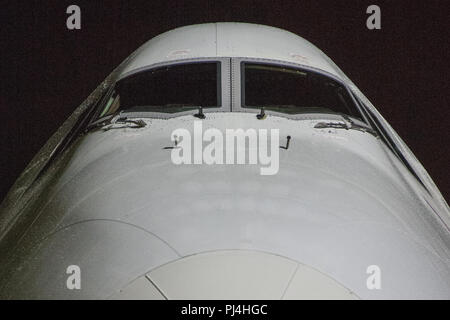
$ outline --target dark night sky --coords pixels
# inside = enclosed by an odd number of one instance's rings
[[[0,1],[0,52],[1,57],[0,110],[1,117],[0,134],[0,200],[37,151],[70,114],[113,69],[139,46],[156,35],[179,26],[205,22],[228,21],[259,23],[282,28],[294,32],[315,44],[334,60],[375,105],[409,146],[428,171],[446,198],[450,199],[450,175],[447,170],[450,160],[448,123],[449,119],[449,80],[450,65],[448,58],[450,34],[448,0],[434,1],[382,1],[378,0],[294,1],[168,1],[68,1],[62,0],[42,1]],[[371,4],[380,5],[382,14],[382,30],[369,31],[366,27],[366,8]],[[81,6],[82,30],[70,31],[66,28],[66,9],[71,3]]]

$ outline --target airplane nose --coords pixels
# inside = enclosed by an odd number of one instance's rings
[[[134,281],[112,297],[112,299],[218,299],[337,299],[343,300],[352,299],[359,299],[356,295],[330,277],[312,268],[292,260],[276,255],[258,251],[240,250],[225,250],[196,254],[182,258],[159,267]]]

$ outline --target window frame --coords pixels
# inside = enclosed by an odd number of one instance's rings
[[[67,133],[58,143],[51,153],[46,163],[40,170],[33,181],[33,182],[39,180],[48,169],[54,163],[56,159],[60,157],[67,149],[71,148],[74,143],[77,139],[83,135],[87,127],[95,118],[97,114],[99,108],[102,104],[105,98],[109,96],[112,85],[111,85],[103,91],[97,99],[93,101],[90,105],[85,108],[78,117],[71,128]]]
[[[420,176],[416,171],[411,165],[397,146],[387,131],[384,127],[382,123],[374,113],[362,102],[360,98],[354,97],[369,120],[369,123],[378,134],[380,139],[383,143],[400,162],[404,167],[424,189],[430,195],[430,191],[422,180]]]
[[[116,80],[112,88],[100,105],[99,110],[97,110],[94,119],[91,124],[103,121],[112,115],[106,115],[100,118],[97,116],[102,112],[105,105],[113,93],[116,85],[119,81],[142,72],[146,72],[163,67],[187,64],[192,64],[209,63],[214,62],[218,64],[217,79],[218,101],[222,104],[218,107],[214,108],[206,107],[202,109],[204,113],[229,111],[231,103],[230,98],[231,95],[229,82],[230,66],[230,58],[200,58],[175,60],[167,62],[156,63],[142,68],[137,69],[122,75]],[[130,112],[123,111],[122,115],[131,118],[155,118],[166,119],[188,115],[193,115],[199,112],[197,109],[173,113],[153,112],[152,111],[138,112],[134,111]]]
[[[315,73],[329,78],[335,81],[348,91],[347,92],[354,104],[355,109],[359,112],[361,119],[360,120],[349,115],[357,124],[366,126],[370,128],[369,122],[357,101],[355,99],[350,89],[347,84],[337,77],[325,71],[299,64],[283,61],[270,59],[250,58],[233,58],[232,63],[232,87],[233,85],[232,112],[260,113],[260,108],[246,107],[243,105],[245,101],[245,63],[264,64],[295,69],[311,73]],[[269,110],[265,110],[266,114],[278,116],[296,120],[323,120],[325,114],[327,118],[334,120],[342,120],[342,116],[333,113],[308,113],[290,114]]]

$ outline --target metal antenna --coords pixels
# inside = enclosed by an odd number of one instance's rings
[[[287,139],[285,149],[287,150],[289,147],[290,142],[291,138],[291,136],[287,136]]]

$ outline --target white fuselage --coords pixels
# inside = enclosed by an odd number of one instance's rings
[[[143,69],[173,61],[205,58],[225,61],[231,74],[231,85],[223,88],[225,106],[218,112],[205,113],[207,118],[200,120],[188,114],[163,119],[143,118],[146,124],[143,128],[117,128],[94,131],[79,138],[56,164],[57,177],[38,200],[40,204],[27,231],[19,240],[9,262],[12,272],[0,282],[1,295],[10,298],[236,298],[296,299],[300,298],[377,299],[406,298],[450,298],[450,238],[447,207],[427,176],[421,176],[431,191],[431,196],[380,138],[367,132],[337,128],[314,128],[318,123],[331,120],[318,116],[295,119],[269,113],[264,121],[256,119],[257,110],[233,112],[239,98],[233,92],[241,85],[233,68],[244,59],[270,59],[320,70],[354,87],[317,49],[299,37],[278,29],[244,24],[206,24],[168,32],[144,45],[124,67],[119,76],[123,78]],[[203,131],[213,128],[223,132],[227,130],[279,130],[279,146],[285,146],[287,136],[291,136],[289,148],[279,148],[277,174],[261,175],[261,164],[175,164],[171,156],[174,151],[173,132],[181,128],[193,134],[195,121],[201,121]],[[79,265],[83,273],[82,290],[67,290],[65,282],[68,265]],[[376,265],[381,271],[381,288],[369,288],[367,270]],[[422,166],[408,153],[404,153],[415,169]],[[202,140],[202,152],[208,143]]]

